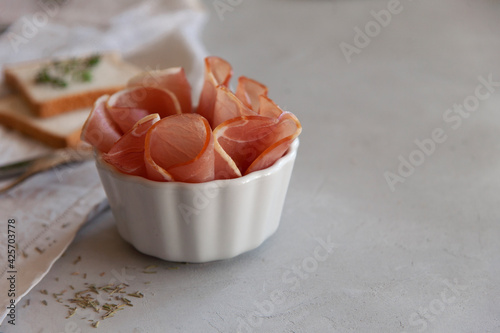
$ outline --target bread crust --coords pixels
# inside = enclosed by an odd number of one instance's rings
[[[25,66],[31,66],[35,64],[43,64],[48,62],[46,59],[39,61],[33,61],[17,64],[10,66],[5,66],[4,73],[6,84],[16,91],[20,93],[23,98],[29,105],[33,112],[37,117],[44,118],[71,111],[92,106],[96,99],[101,96],[107,94],[111,95],[125,87],[126,81],[119,84],[115,84],[102,88],[93,88],[91,83],[89,83],[89,89],[84,91],[65,94],[58,97],[43,101],[36,100],[30,90],[30,89],[16,73],[16,69]],[[123,61],[119,55],[115,53],[107,53],[102,56],[118,67],[121,67],[135,75],[140,72],[140,69],[128,63]]]
[[[9,110],[14,111],[16,105],[15,101],[16,99],[23,100],[19,95],[12,95],[0,99],[0,123],[6,126],[6,127],[14,129],[43,143],[54,148],[75,147],[80,143],[81,125],[77,129],[66,135],[56,133],[52,131],[49,131],[37,125],[35,116],[19,115],[14,112],[6,112],[3,110]]]

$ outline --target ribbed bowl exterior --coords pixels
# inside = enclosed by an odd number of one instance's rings
[[[139,177],[122,174],[104,161],[96,153],[96,165],[120,234],[123,238],[141,252],[169,261],[184,262],[206,262],[230,258],[256,248],[275,232],[278,226],[299,143],[297,138],[286,154],[272,166],[237,179],[221,180],[195,184],[175,182],[156,182]]]

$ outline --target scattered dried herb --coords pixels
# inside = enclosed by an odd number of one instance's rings
[[[143,294],[137,291],[134,293],[130,293],[126,295],[139,298],[143,298],[144,296]]]
[[[70,307],[68,311],[68,316],[65,318],[67,319],[71,317],[76,313],[77,307]]]
[[[159,267],[156,265],[150,265],[144,268],[143,273],[148,274],[155,274],[158,272],[150,270]]]
[[[96,318],[85,315],[80,319],[88,319],[92,326],[96,329],[102,320],[112,317],[122,310],[127,307],[133,307],[132,301],[124,296],[125,294],[132,297],[143,298],[145,295],[138,291],[131,293],[127,293],[128,284],[124,283],[115,284],[111,283],[102,286],[98,286],[85,282],[85,289],[75,292],[72,298],[67,299],[63,301],[62,296],[67,292],[67,288],[57,293],[51,293],[57,302],[61,303],[68,309],[68,313],[66,319],[73,317],[76,313],[78,308],[91,310],[99,316],[99,320]],[[47,296],[50,293],[44,289],[39,292]],[[40,302],[46,306],[48,305],[46,300]],[[76,290],[73,286],[69,284],[69,288]],[[29,305],[29,299],[24,306]]]
[[[80,257],[82,256],[78,256],[77,259],[74,260],[73,263],[75,265],[79,262],[80,262],[82,258]]]
[[[133,306],[131,302],[131,301],[126,298],[122,297],[121,300],[128,306]]]
[[[94,285],[90,285],[88,288],[90,291],[96,293],[94,294],[99,294],[99,292],[96,286]]]
[[[102,320],[112,317],[119,311],[124,309],[127,306],[133,307],[131,300],[116,294],[126,293],[126,289],[130,285],[123,283],[118,284],[109,284],[98,287],[94,284],[87,284],[86,289],[74,293],[74,297],[67,300],[70,304],[76,304],[75,309],[79,307],[83,309],[89,308],[100,315]],[[140,298],[144,297],[144,295],[138,291],[129,295]],[[89,319],[93,327],[97,327],[99,321],[94,321],[93,319]],[[68,317],[73,314],[73,308],[68,305],[64,305],[68,308],[69,313]],[[93,295],[99,295],[96,299]],[[99,300],[104,303],[101,304]]]
[[[27,299],[24,305],[23,304],[23,308],[24,308],[30,305],[30,299]]]

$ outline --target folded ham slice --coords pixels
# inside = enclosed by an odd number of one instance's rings
[[[108,153],[104,153],[102,156],[104,160],[115,167],[122,172],[128,174],[146,177],[146,169],[144,160],[145,140],[147,132],[160,118],[159,114],[146,115],[142,120],[140,120],[114,144]]]
[[[228,154],[237,166],[241,173],[244,174],[246,170],[259,155],[268,147],[273,143],[276,136],[275,128],[278,122],[275,119],[258,116],[244,116],[231,119],[219,125],[214,131],[214,137],[223,150]]]
[[[204,82],[197,109],[197,113],[206,118],[214,129],[213,125],[214,117],[214,109],[217,97],[217,93],[216,88],[219,86],[227,86],[231,77],[233,72],[230,64],[221,58],[212,56],[205,59],[205,75]]]
[[[135,123],[147,115],[157,113],[162,118],[166,117],[170,115],[182,113],[181,108],[176,96],[169,90],[152,87],[137,86],[122,90],[112,95],[107,102],[107,108],[111,117],[124,133],[132,128]]]
[[[298,137],[302,130],[301,124],[295,116],[295,115],[289,112],[283,112],[278,119],[278,124],[276,127],[277,136],[274,143],[271,145],[257,157],[247,169],[244,174],[248,174],[255,171],[262,170],[271,166],[272,165],[287,152],[293,141]]]
[[[275,142],[271,145],[255,159],[245,172],[245,174],[264,169],[270,166],[286,153],[292,142],[298,137],[302,130],[301,124],[294,114],[284,111],[269,98],[262,93],[259,97],[259,115],[270,118],[277,119],[279,124],[276,128],[276,132],[279,135],[275,138]]]
[[[214,179],[218,180],[219,179],[230,179],[240,177],[243,175],[234,161],[224,150],[220,145],[217,140],[214,140]]]
[[[197,114],[183,114],[166,117],[162,119],[153,125],[146,136],[145,147],[145,160],[148,179],[160,181],[174,181],[194,183],[210,181],[214,179],[214,142],[212,132],[208,122],[205,118]]]
[[[165,89],[173,93],[177,97],[182,113],[192,113],[191,87],[186,76],[184,69],[181,67],[175,67],[162,70],[154,70],[145,72],[137,75],[128,81],[128,87],[134,87],[139,86],[160,88]]]
[[[123,132],[111,117],[106,106],[106,103],[109,98],[109,95],[104,95],[97,99],[92,110],[89,115],[82,129],[81,138],[84,141],[90,144],[102,152],[108,152],[115,142],[119,140]]]
[[[214,107],[214,111],[212,123],[212,128],[216,128],[218,125],[227,120],[241,116],[257,115],[257,112],[252,111],[251,109],[244,105],[242,101],[235,96],[227,87],[223,86],[218,86],[216,89],[216,101]]]
[[[262,116],[273,118],[278,118],[284,111],[278,106],[269,98],[266,96],[262,95],[260,96],[259,97],[259,105],[258,114]]]
[[[301,132],[301,124],[293,114],[282,110],[267,96],[268,90],[264,84],[244,76],[239,78],[235,94],[227,87],[232,74],[232,69],[229,63],[219,57],[207,57],[205,61],[205,78],[196,113],[192,113],[191,88],[182,67],[146,72],[131,79],[127,88],[110,96],[106,95],[98,99],[82,130],[82,138],[102,153],[102,158],[125,174],[141,176],[156,181],[175,181],[193,183],[210,181],[216,179],[232,179],[269,167],[285,154],[293,141]]]
[[[238,99],[241,100],[244,105],[258,113],[260,105],[260,101],[259,100],[260,96],[267,96],[268,90],[266,86],[259,82],[241,75],[238,80],[238,85],[235,94]]]
[[[286,152],[294,139],[301,133],[301,126],[296,117],[291,112],[283,112],[277,118],[262,116],[244,116],[231,119],[219,125],[214,131],[214,136],[217,143],[221,148],[234,162],[240,171],[242,175],[265,168],[270,166]]]

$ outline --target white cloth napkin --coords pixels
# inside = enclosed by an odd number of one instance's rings
[[[176,66],[184,66],[194,89],[194,97],[199,93],[203,71],[203,59],[206,53],[201,43],[200,34],[206,20],[206,13],[198,1],[161,1],[152,0],[138,2],[134,0],[108,1],[90,0],[53,0],[37,1],[35,7],[10,0],[0,0],[0,8],[11,8],[14,14],[16,5],[29,13],[13,22],[8,31],[0,36],[0,69],[4,64],[54,56],[80,55],[109,50],[120,50],[126,59],[146,70]],[[87,221],[106,207],[106,200],[93,161],[77,165],[57,168],[34,177],[0,197],[0,324],[9,313],[8,307],[12,298],[16,303],[38,283],[71,242],[79,228]],[[48,148],[13,131],[0,126],[0,165],[47,152]],[[15,260],[9,263],[8,250],[8,219],[13,219],[15,242]],[[7,9],[0,16],[3,23],[11,18]],[[9,90],[0,82],[0,96]],[[12,275],[15,277],[13,286],[7,278]],[[13,289],[14,294],[8,292]]]

